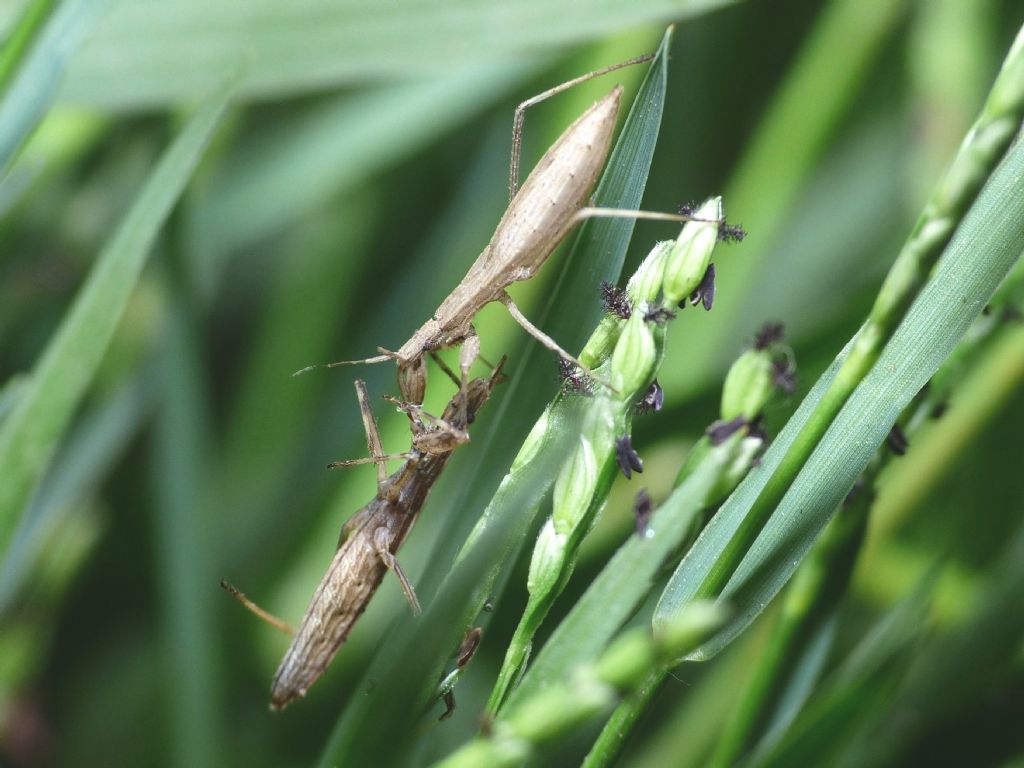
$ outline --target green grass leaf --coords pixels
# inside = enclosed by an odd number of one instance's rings
[[[511,0],[497,4],[487,0],[406,0],[392,6],[376,6],[360,0],[312,0],[283,4],[274,0],[250,0],[241,4],[180,0],[173,2],[120,2],[73,64],[64,93],[67,100],[118,108],[154,107],[176,102],[212,86],[212,75],[242,58],[253,65],[241,92],[246,99],[314,91],[340,84],[388,79],[410,79],[530,55],[603,37],[630,27],[685,18],[736,1],[732,0],[652,0],[643,4],[586,0],[567,7],[542,0]]]
[[[1024,250],[1024,230],[1019,223],[1024,215],[1024,143],[1018,142],[1008,153],[978,197],[943,256],[933,276],[874,366],[838,415],[721,594],[736,609],[736,618],[722,633],[694,655],[706,659],[719,651],[756,618],[786,582],[887,434],[897,417],[950,353]],[[744,482],[708,526],[675,573],[656,610],[655,621],[663,621],[687,603],[718,560],[754,500],[810,414],[837,368],[835,363],[807,397],[765,456],[764,462]]]
[[[5,49],[0,64],[0,85],[2,89],[0,100],[0,171],[4,170],[24,141],[49,109],[55,98],[69,61],[105,7],[107,0],[65,0],[55,9],[48,11],[49,0],[37,1],[27,7],[22,22],[11,38],[4,42]]]
[[[836,764],[843,767],[923,764],[913,753],[913,749],[941,755],[943,748],[953,747],[966,754],[961,731],[965,723],[978,722],[971,710],[987,706],[1004,707],[1003,702],[992,703],[990,685],[993,680],[1020,680],[1020,643],[1024,627],[1024,602],[1019,598],[1024,576],[1024,528],[1019,528],[971,601],[969,611],[960,624],[947,633],[928,638],[916,652],[899,690],[875,710],[867,713],[870,723],[844,751]],[[974,753],[1008,748],[989,735],[989,743],[976,745]],[[788,745],[796,746],[796,738],[787,740]]]
[[[84,506],[81,500],[88,497],[100,484],[117,457],[122,454],[136,434],[140,425],[151,410],[155,394],[152,377],[141,376],[126,383],[82,417],[64,441],[57,455],[32,498],[0,566],[0,617],[5,613],[28,584],[29,576],[38,563],[52,555],[46,546],[55,530],[67,526],[69,520]]]
[[[883,617],[827,680],[818,693],[779,741],[760,750],[751,762],[759,766],[785,766],[818,763],[841,748],[867,717],[887,699],[903,671],[900,664],[908,661],[911,652],[927,626],[928,611],[931,604],[936,572],[932,570],[918,585],[916,589]]]
[[[32,373],[29,385],[0,429],[0,466],[4,466],[4,482],[0,487],[0,552],[6,551],[16,524],[88,387],[118,323],[157,234],[192,173],[230,98],[232,88],[224,87],[197,110],[159,162],[125,218],[100,255],[89,276]]]

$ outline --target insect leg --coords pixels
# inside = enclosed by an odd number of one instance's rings
[[[461,386],[461,382],[459,378],[437,353],[438,352],[432,351],[429,354],[434,361],[456,386]]]
[[[678,222],[699,221],[707,221],[711,223],[722,224],[723,220],[706,220],[684,214],[675,214],[663,212],[597,207],[585,207],[576,212],[575,217],[576,222],[589,218],[623,218]]]
[[[385,566],[394,572],[398,580],[414,614],[419,615],[422,610],[411,583],[398,563],[394,555],[390,550],[389,531],[383,527],[378,527],[374,532],[373,540],[375,549]]]
[[[376,464],[378,491],[382,488],[387,478],[387,471],[384,461],[382,443],[377,423],[370,403],[366,386],[364,380],[356,379],[355,384],[356,392],[367,441],[370,457]]]
[[[480,349],[480,341],[475,329],[470,325],[470,334],[465,338],[461,347],[459,360],[461,377],[457,402],[457,410],[455,416],[456,423],[460,425],[468,424],[467,400],[468,372],[479,355]]]
[[[599,377],[576,358],[561,347],[549,336],[531,323],[521,312],[508,293],[504,292],[499,298],[505,305],[516,322],[525,330],[547,348],[555,352],[564,359],[569,361],[597,382],[613,391],[615,390],[609,383]]]
[[[377,464],[380,469],[383,462],[393,460],[406,460],[414,457],[414,453],[406,452],[391,454],[379,454],[375,456],[357,459],[330,462],[326,467],[330,469],[343,468],[368,464]],[[378,471],[378,480],[382,473]]]
[[[459,443],[469,442],[469,436],[465,430],[454,425],[443,419],[426,412],[420,405],[401,401],[389,396],[384,396],[385,400],[392,403],[397,407],[407,413],[412,420],[421,424],[427,422],[443,431],[452,437]],[[414,438],[414,445],[422,446]]]
[[[472,365],[479,356],[480,348],[480,341],[474,327],[471,324],[470,329],[471,333],[465,338],[460,349],[460,356],[459,360],[461,377],[460,386],[460,391],[465,391],[469,370]]]
[[[518,191],[522,138],[526,109],[536,104],[573,87],[594,78],[625,67],[653,60],[654,54],[647,54],[590,72],[551,88],[524,101],[516,107],[513,123],[513,133],[509,187],[511,200]]]
[[[245,608],[270,625],[290,635],[295,636],[295,629],[286,622],[263,609],[248,598],[239,590],[228,582],[222,579],[220,583],[221,587],[242,604]]]
[[[350,467],[372,463],[376,465],[378,492],[383,492],[387,479],[387,473],[385,463],[390,460],[405,460],[413,458],[414,454],[410,452],[405,452],[388,454],[384,453],[377,423],[369,402],[369,398],[365,383],[361,380],[356,380],[355,384],[360,410],[364,425],[370,456],[365,458],[337,461],[332,462],[327,465],[329,469]]]
[[[440,722],[451,716],[455,710],[456,706],[454,694],[454,687],[464,667],[468,664],[475,654],[481,640],[482,630],[478,627],[469,627],[456,652],[456,667],[442,679],[438,687],[438,694],[444,703],[447,710],[439,718]]]

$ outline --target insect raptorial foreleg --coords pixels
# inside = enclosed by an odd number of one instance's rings
[[[381,439],[378,426],[370,403],[366,386],[364,380],[356,379],[355,385],[359,407],[365,431],[370,458],[374,460],[376,464],[378,491],[385,485],[387,474]]]
[[[471,333],[464,339],[460,349],[459,361],[461,377],[457,402],[457,408],[455,419],[458,424],[463,425],[468,424],[467,411],[467,399],[466,394],[469,369],[478,357],[480,350],[480,341],[475,329],[470,325]]]
[[[647,54],[590,72],[553,87],[524,101],[518,105],[515,111],[513,123],[513,134],[510,166],[509,199],[513,199],[519,187],[519,173],[521,157],[522,136],[526,109],[536,104],[584,82],[625,67],[649,61],[654,58],[654,54]]]
[[[457,387],[461,387],[462,383],[460,379],[444,361],[434,350],[429,353],[433,360]]]
[[[596,382],[614,391],[613,387],[607,382],[599,377],[575,357],[561,347],[550,337],[530,322],[523,314],[506,291],[498,298],[508,309],[514,320],[528,333],[544,346],[577,367]]]
[[[387,473],[385,463],[389,460],[412,458],[412,454],[407,452],[392,454],[384,454],[378,426],[370,403],[365,381],[356,379],[355,384],[360,412],[362,418],[370,456],[365,458],[332,462],[328,464],[328,468],[342,468],[372,463],[376,465],[378,493],[383,492],[387,479]]]
[[[413,445],[416,449],[425,453],[436,454],[448,453],[453,450],[459,445],[469,441],[469,435],[465,430],[441,418],[428,413],[418,404],[404,402],[389,396],[383,398],[407,414],[414,425]],[[428,423],[437,429],[431,430],[426,428]]]
[[[468,372],[473,363],[478,359],[481,347],[479,338],[474,328],[470,326],[471,333],[465,338],[460,348],[460,354],[459,361],[461,377],[460,386],[460,390],[464,392],[466,388],[466,384],[468,380]]]
[[[252,601],[239,590],[228,582],[222,579],[220,583],[221,587],[226,591],[247,609],[259,618],[277,629],[293,636],[295,635],[296,631],[293,627],[283,620],[275,616],[262,608]]]
[[[478,627],[469,627],[455,654],[456,660],[454,669],[443,677],[438,687],[438,697],[442,699],[446,707],[446,711],[439,717],[440,722],[451,716],[455,710],[456,706],[454,695],[454,687],[462,671],[474,656],[482,638],[482,629]]]
[[[407,402],[420,404],[424,401],[427,379],[427,368],[425,356],[421,354],[410,360],[398,359],[398,381],[399,391],[403,399]]]
[[[411,583],[398,563],[394,555],[390,550],[390,542],[388,529],[380,527],[374,531],[373,538],[374,547],[385,566],[394,572],[399,581],[404,594],[414,614],[419,615],[421,611],[421,607]]]

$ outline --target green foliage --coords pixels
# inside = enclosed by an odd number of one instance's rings
[[[1020,450],[1024,228],[1024,79],[1020,7],[1010,0],[790,0],[745,4],[726,0],[438,2],[155,0],[23,0],[0,6],[0,697],[0,763],[15,765],[625,765],[636,766],[1012,764],[1024,755],[1018,712],[1024,634]],[[619,390],[578,397],[562,386],[555,360],[493,304],[474,320],[486,361],[509,355],[503,381],[432,493],[399,557],[425,609],[414,618],[390,573],[321,681],[283,714],[267,712],[269,680],[286,644],[218,590],[221,576],[294,624],[333,552],[340,526],[374,494],[372,467],[326,472],[324,464],[366,452],[351,380],[366,379],[388,452],[409,448],[408,421],[378,399],[396,392],[393,364],[288,375],[304,366],[397,348],[433,311],[485,245],[506,204],[509,134],[515,103],[580,73],[656,50],[656,59],[576,87],[527,111],[523,173],[575,117],[618,82],[626,86],[615,148],[592,204],[662,211],[708,199],[749,237],[711,251],[711,226],[674,249],[678,273],[639,267],[654,245],[680,235],[677,223],[593,219],[571,234],[535,278],[511,288],[525,315]],[[678,316],[664,327],[604,313],[600,285],[637,274],[629,295],[670,304]],[[575,481],[565,459],[628,426],[644,472],[620,478],[608,443]],[[440,723],[439,679],[457,668],[454,651],[470,625],[484,631],[474,657],[450,678],[457,709]],[[455,389],[431,362],[425,410],[437,414]],[[718,292],[710,313],[686,300],[713,260]],[[562,550],[530,566],[543,521],[553,515]],[[665,393],[659,413],[631,412],[654,369]],[[786,323],[786,340],[762,348],[754,333],[771,321]],[[796,393],[784,393],[794,359],[800,366]],[[194,105],[237,71],[237,83]]]
[[[31,375],[30,380],[0,430],[0,460],[5,468],[5,480],[0,496],[0,550],[6,550],[19,516],[92,379],[125,308],[158,231],[185,186],[228,101],[230,90],[224,88],[200,107],[159,162],[133,206],[100,255],[93,272]]]

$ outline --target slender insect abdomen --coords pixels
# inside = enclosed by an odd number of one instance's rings
[[[447,463],[451,453],[422,456],[409,460],[388,479],[395,494],[379,495],[352,518],[358,523],[348,533],[316,589],[296,634],[278,668],[271,686],[271,709],[279,710],[295,699],[304,697],[309,688],[322,674],[347,637],[382,581],[387,568],[376,548],[375,538],[378,531],[384,530],[389,551],[394,554],[405,540],[434,483]],[[474,414],[490,390],[481,391],[476,387],[467,406]],[[458,410],[450,403],[443,414],[453,420]]]
[[[295,699],[305,696],[308,689],[322,674],[364,610],[383,578],[386,568],[373,548],[371,524],[353,532],[348,540],[337,551],[325,575],[318,586],[298,630],[275,675],[271,688],[271,709],[279,710]]]
[[[505,273],[509,282],[527,279],[539,268],[573,225],[577,213],[588,201],[608,157],[622,90],[621,86],[617,86],[606,96],[597,102],[568,127],[543,156],[524,183],[500,222],[484,255],[474,266],[469,275],[483,269],[492,274]]]

